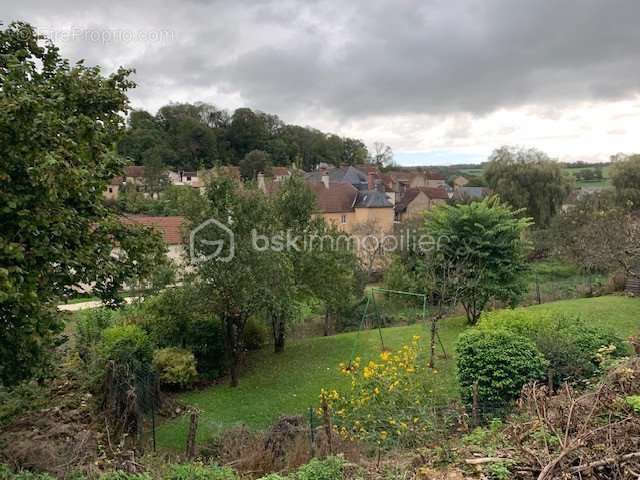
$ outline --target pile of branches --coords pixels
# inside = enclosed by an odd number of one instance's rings
[[[520,452],[518,464],[513,469],[520,478],[535,478],[539,480],[562,479],[640,479],[640,416],[626,399],[640,392],[640,358],[635,357],[611,370],[599,384],[589,391],[580,393],[567,384],[555,395],[550,396],[546,386],[534,385],[526,387],[520,401],[521,411],[524,417],[510,423],[508,432],[513,445]]]

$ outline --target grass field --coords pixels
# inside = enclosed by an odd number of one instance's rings
[[[320,388],[345,387],[345,378],[340,376],[337,365],[350,359],[352,350],[365,359],[377,356],[380,351],[380,342],[377,330],[369,330],[358,333],[349,333],[326,337],[308,338],[291,342],[284,353],[277,355],[269,351],[257,352],[249,357],[248,368],[241,377],[240,386],[234,389],[222,384],[200,391],[186,393],[180,396],[180,400],[201,410],[198,434],[199,442],[225,428],[241,423],[257,429],[266,427],[282,414],[303,413],[310,405],[316,405]],[[526,308],[577,315],[593,324],[610,327],[625,337],[640,330],[640,300],[617,296],[608,296],[588,299],[569,300],[534,306]],[[182,417],[163,424],[158,431],[158,445],[163,448],[184,449],[186,434],[186,418]],[[421,334],[426,342],[428,338],[424,324],[383,329],[383,335],[386,347],[396,348],[409,341],[414,334]],[[457,386],[455,376],[455,360],[450,356],[448,360],[440,359],[437,366],[441,382],[438,387],[452,397],[457,397]],[[458,317],[442,321],[440,331],[447,353],[453,354],[457,337],[466,328],[464,319]]]
[[[611,183],[609,177],[609,172],[610,166],[606,164],[603,168],[603,179],[598,181],[577,181],[576,185],[580,187],[610,187]],[[483,168],[468,168],[460,170],[463,174],[470,176],[481,176],[483,173]],[[578,171],[586,169],[591,167],[585,166],[587,167],[575,168],[564,168],[564,171],[574,176]]]

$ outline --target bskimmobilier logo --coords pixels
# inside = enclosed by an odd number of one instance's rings
[[[226,263],[231,261],[235,255],[235,240],[233,231],[225,224],[213,218],[210,218],[193,229],[190,234],[190,259],[192,264],[197,264],[208,261],[213,260]]]

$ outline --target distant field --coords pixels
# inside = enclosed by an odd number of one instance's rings
[[[580,187],[610,187],[611,183],[609,177],[610,165],[603,166],[603,180],[597,181],[577,181],[576,185]],[[461,173],[468,176],[481,176],[483,173],[483,168],[467,168],[459,170]],[[578,172],[585,169],[592,168],[587,166],[586,167],[574,168],[563,168],[564,171],[574,176]]]
[[[239,388],[231,388],[224,384],[180,395],[180,400],[201,410],[197,440],[203,441],[215,433],[240,423],[245,423],[251,428],[265,428],[282,414],[304,413],[310,406],[317,405],[320,388],[348,387],[347,379],[338,373],[338,363],[348,361],[353,350],[365,360],[377,357],[381,351],[379,337],[375,329],[326,337],[307,338],[290,342],[283,354],[275,354],[268,349],[249,355],[247,370],[241,376]],[[595,298],[568,300],[527,307],[537,311],[549,311],[579,316],[591,324],[609,327],[625,338],[640,331],[640,300],[621,296],[607,296]],[[455,345],[459,334],[467,328],[463,318],[455,317],[441,321],[440,334],[450,359],[438,361],[439,381],[437,387],[442,395],[456,398],[458,394],[455,370]],[[184,448],[188,423],[184,416],[161,424],[158,430],[158,446],[175,450]],[[419,333],[427,343],[428,337],[425,326],[417,324],[410,326],[383,329],[384,345],[394,349],[410,341],[412,336]]]

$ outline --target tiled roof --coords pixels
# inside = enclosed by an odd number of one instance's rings
[[[448,200],[449,198],[447,192],[443,188],[423,187],[419,187],[415,188],[411,188],[406,191],[400,201],[395,206],[395,210],[400,213],[405,211],[410,203],[422,192],[431,200]]]
[[[427,171],[427,178],[431,180],[440,180],[444,181],[446,180],[444,176],[438,172],[433,171],[429,171],[428,173]]]
[[[128,166],[124,168],[126,178],[127,177],[143,177],[144,175],[144,166],[140,166],[135,165],[131,166]]]
[[[184,217],[178,216],[155,216],[133,215],[129,215],[120,217],[122,222],[125,224],[137,224],[151,227],[159,232],[162,236],[165,242],[169,245],[179,245],[183,243],[182,229],[184,224]]]
[[[277,167],[272,167],[271,171],[271,175],[274,177],[290,176],[291,172],[290,171],[287,167],[275,166]]]
[[[358,190],[354,186],[347,182],[342,182],[330,183],[328,189],[322,182],[312,181],[308,181],[307,185],[315,193],[318,211],[325,213],[333,213],[348,212],[352,211],[358,194]]]

